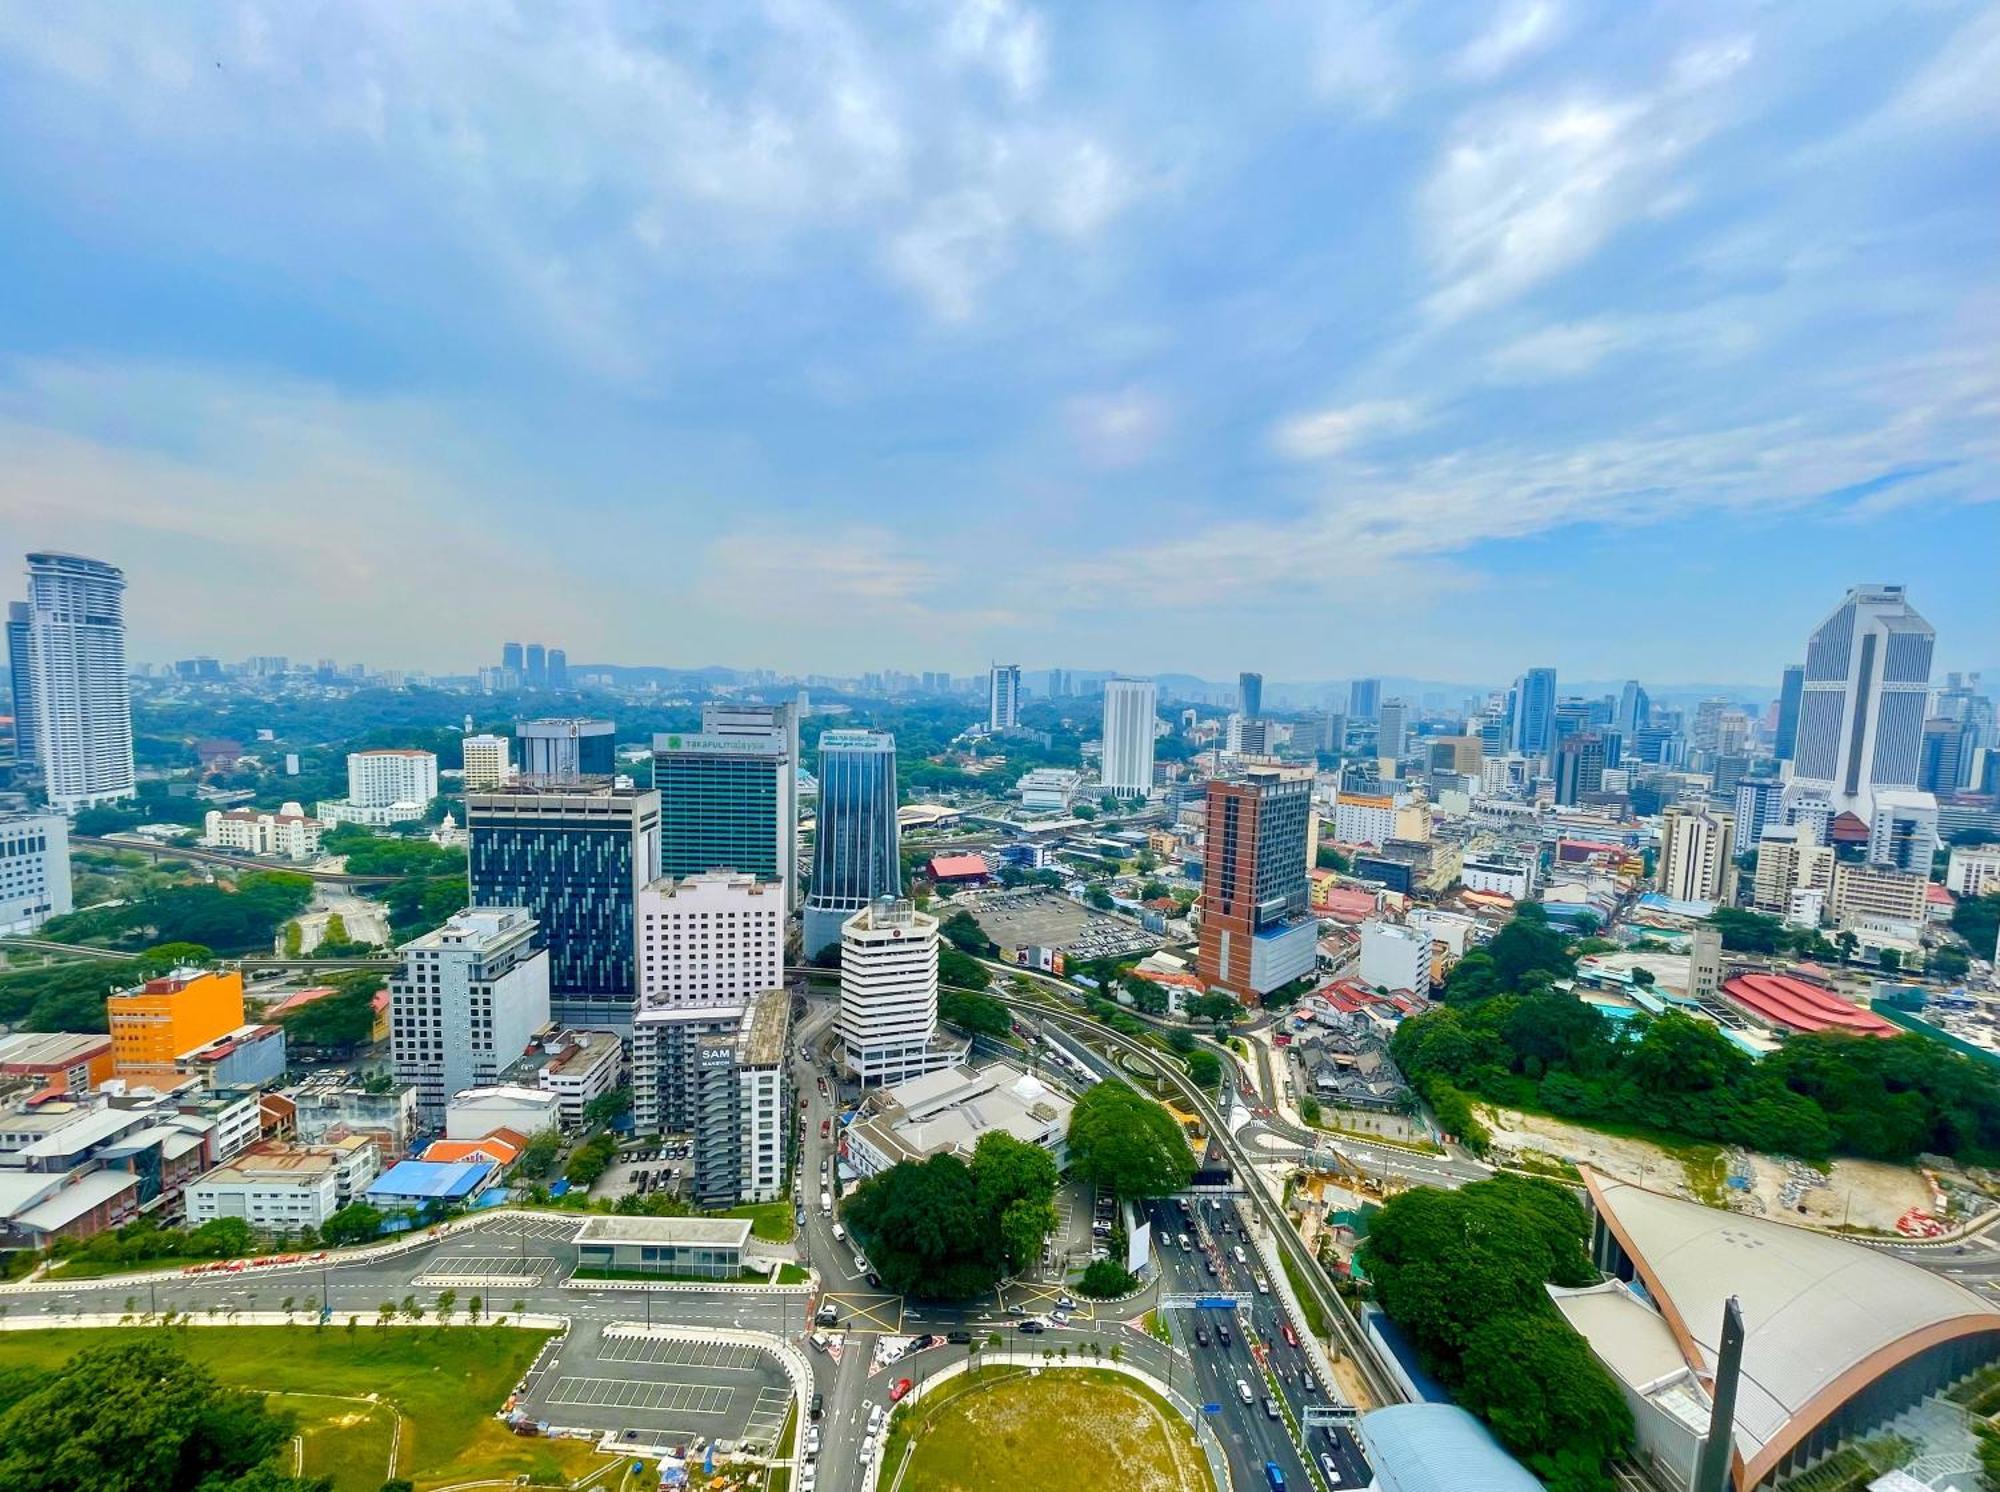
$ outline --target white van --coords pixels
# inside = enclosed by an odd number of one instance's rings
[[[828,1217],[832,1216],[831,1196],[829,1191],[823,1189],[820,1194],[820,1210],[823,1217]]]
[[[1240,1265],[1247,1265],[1247,1259],[1244,1249],[1240,1244],[1232,1250],[1235,1261]]]
[[[835,1223],[832,1230],[832,1236],[836,1242],[842,1242],[847,1238],[843,1225]]]
[[[1240,1399],[1246,1406],[1254,1402],[1254,1396],[1250,1386],[1246,1380],[1238,1379],[1236,1383],[1236,1388]]]

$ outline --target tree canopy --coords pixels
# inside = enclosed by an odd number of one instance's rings
[[[1120,1082],[1098,1082],[1083,1095],[1073,1111],[1068,1134],[1069,1157],[1073,1173],[1126,1199],[1165,1197],[1183,1189],[1193,1176],[1195,1160],[1179,1125],[1166,1110]]]
[[[0,1484],[14,1492],[327,1492],[330,1482],[289,1477],[266,1466],[293,1434],[292,1417],[268,1410],[263,1393],[222,1388],[206,1370],[183,1357],[170,1342],[156,1336],[86,1349],[0,1412]],[[9,1379],[8,1394],[24,1385]]]
[[[988,1291],[1000,1277],[1033,1264],[1057,1221],[1051,1204],[1059,1176],[1053,1158],[1041,1148],[995,1130],[980,1138],[970,1164],[947,1152],[919,1162],[904,1161],[861,1183],[843,1206],[845,1224],[863,1240],[886,1289],[930,1299],[965,1299]]]
[[[313,897],[310,878],[289,872],[253,871],[239,875],[232,887],[222,884],[177,884],[149,890],[118,906],[101,907],[47,920],[42,935],[60,941],[94,941],[120,946],[144,943],[189,942],[230,954],[270,950],[278,927],[305,909]]]
[[[938,1010],[940,1019],[969,1034],[984,1034],[999,1037],[1007,1036],[1013,1027],[1007,1007],[990,996],[947,989],[939,991]]]
[[[1597,1281],[1585,1247],[1586,1221],[1577,1199],[1550,1182],[1504,1175],[1456,1190],[1416,1187],[1391,1199],[1372,1219],[1360,1255],[1383,1308],[1415,1345],[1427,1369],[1454,1390],[1460,1402],[1487,1422],[1499,1439],[1559,1492],[1610,1487],[1605,1464],[1629,1445],[1634,1427],[1620,1390],[1548,1299],[1545,1285],[1584,1286]]]
[[[1615,1031],[1595,1009],[1546,984],[1546,963],[1526,965],[1521,989],[1468,999],[1458,977],[1469,957],[1452,974],[1451,1004],[1402,1022],[1391,1047],[1396,1061],[1452,1133],[1477,1143],[1466,1095],[1570,1118],[1637,1123],[1691,1137],[1817,1159],[1836,1152],[1895,1162],[1929,1151],[1980,1163],[2000,1154],[2000,1074],[1919,1034],[1880,1038],[1830,1032],[1794,1034],[1774,1053],[1754,1061],[1711,1023],[1674,1011]]]

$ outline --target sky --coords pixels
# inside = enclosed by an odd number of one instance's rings
[[[818,0],[100,4],[0,7],[0,549],[72,548],[125,566],[135,658],[270,653],[462,672],[536,637],[580,660],[827,672],[982,668],[987,661],[1308,680],[1382,674],[1492,681],[1544,663],[1576,676],[1771,681],[1849,584],[1900,581],[1939,630],[1939,667],[2000,666],[2000,106],[2000,5],[1502,0],[1492,4],[1031,5],[1010,0]]]

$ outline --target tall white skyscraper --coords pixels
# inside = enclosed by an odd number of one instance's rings
[[[933,1043],[937,1030],[939,920],[917,910],[906,900],[884,896],[855,913],[841,927],[841,993],[837,1025],[848,1069],[865,1083],[897,1084],[952,1063],[951,1049]]]
[[[1735,826],[1734,815],[1726,811],[1675,807],[1662,815],[1657,876],[1660,891],[1675,900],[1713,902],[1724,905],[1733,904],[1737,872],[1732,852]]]
[[[1865,585],[1851,588],[1839,607],[1816,628],[1809,639],[1799,706],[1798,732],[1786,804],[1810,797],[1828,800],[1835,815],[1850,812],[1872,826],[1877,791],[1918,788],[1935,630],[1908,603],[1901,585]]]
[[[35,761],[40,765],[50,806],[64,813],[135,795],[130,693],[125,654],[122,570],[107,563],[65,553],[28,554],[29,593],[25,614],[10,621],[10,654],[15,668],[26,667],[27,689],[16,683],[16,697],[31,700]]]
[[[1404,700],[1393,699],[1380,704],[1379,715],[1377,757],[1382,759],[1399,760],[1405,755],[1408,747],[1408,730],[1410,707]]]
[[[1153,776],[1157,695],[1156,685],[1149,681],[1116,678],[1106,681],[1103,708],[1101,777],[1104,790],[1119,795],[1145,796],[1151,788]]]
[[[989,729],[996,732],[1016,728],[1019,722],[1020,688],[1020,668],[1018,664],[995,664],[991,665],[989,680]]]

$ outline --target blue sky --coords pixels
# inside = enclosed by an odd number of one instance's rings
[[[15,545],[74,547],[128,567],[138,656],[275,652],[461,670],[493,656],[503,636],[546,637],[579,660],[971,671],[989,658],[1223,676],[1500,678],[1539,662],[1581,677],[1770,679],[1850,582],[1901,580],[1940,629],[1940,666],[2000,665],[2000,284],[2000,7],[1502,1],[1491,5],[1032,6],[999,0],[695,4],[292,3],[0,8],[0,519]]]

